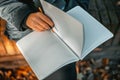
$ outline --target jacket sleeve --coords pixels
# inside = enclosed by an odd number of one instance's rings
[[[16,29],[17,27],[19,31],[21,27],[20,27],[22,23],[29,13],[34,12],[36,11],[31,7],[27,5],[29,4],[27,4],[23,3],[16,0],[0,0],[0,17],[2,17],[4,19],[10,24],[16,27]]]

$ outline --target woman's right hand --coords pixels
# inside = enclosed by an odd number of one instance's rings
[[[48,30],[54,26],[54,24],[52,20],[47,16],[40,12],[38,12],[34,13],[29,14],[29,16],[28,16],[26,21],[26,25],[33,30],[38,31],[43,31]]]

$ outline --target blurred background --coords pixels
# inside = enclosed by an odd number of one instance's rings
[[[89,0],[89,3],[85,2],[85,0],[82,0],[86,5],[79,5],[83,7],[84,6],[84,9],[89,13],[95,18],[99,21],[114,34],[114,37],[101,45],[92,51],[84,60],[76,62],[76,67],[78,80],[120,80],[120,0]],[[20,52],[17,48],[14,40],[11,40],[4,34],[6,27],[5,28],[6,21],[0,18],[0,80],[38,80],[37,78],[29,66]],[[85,8],[86,7],[88,8]]]

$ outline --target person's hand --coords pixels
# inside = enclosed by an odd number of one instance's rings
[[[52,27],[53,27],[54,24],[51,19],[47,16],[40,12],[35,12],[37,13],[31,13],[28,17],[26,21],[26,25],[33,30],[38,31],[43,31],[48,30]]]

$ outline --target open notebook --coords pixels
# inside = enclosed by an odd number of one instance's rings
[[[18,41],[17,40],[17,45],[23,55],[33,70],[36,75],[40,80],[43,79],[51,74],[60,68],[66,65],[76,61],[81,60],[95,48],[112,37],[114,35],[108,30],[100,23],[90,15],[83,9],[81,7],[77,6],[66,13],[48,3],[44,1],[42,2],[45,13],[53,20],[55,24],[54,29],[53,27],[54,32],[50,31],[38,32],[34,31],[24,37]]]

